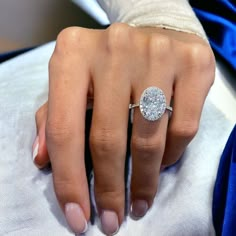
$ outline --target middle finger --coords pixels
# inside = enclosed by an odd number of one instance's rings
[[[93,77],[94,98],[92,123],[90,135],[90,143],[94,169],[95,191],[96,204],[97,204],[103,230],[103,232],[109,235],[117,231],[124,217],[125,192],[124,173],[126,152],[127,136],[128,118],[129,112],[128,107],[130,100],[130,95],[131,87],[125,71],[126,63],[120,63],[119,55],[112,58],[108,55],[108,60],[105,60],[104,65],[100,60],[99,69],[95,70]]]
[[[131,142],[132,162],[131,196],[131,214],[136,220],[146,214],[147,210],[151,207],[154,197],[157,191],[159,171],[160,173],[160,167],[164,152],[166,139],[166,135],[169,115],[167,110],[157,121],[149,121],[144,118],[140,111],[140,107],[136,107],[134,111],[133,124],[132,138]],[[167,68],[163,67],[162,68],[158,67],[158,74],[155,66],[155,69],[150,69],[150,73],[146,76],[145,81],[134,86],[133,99],[136,103],[139,102],[141,95],[146,88],[154,86],[160,88],[164,93],[166,100],[166,105],[169,106],[171,100],[173,77],[172,72],[167,70]]]

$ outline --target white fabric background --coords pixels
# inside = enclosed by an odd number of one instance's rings
[[[39,171],[32,162],[32,144],[36,135],[34,116],[36,111],[47,98],[48,75],[47,64],[55,43],[51,43],[0,65],[0,235],[34,236],[39,235],[47,236],[56,235],[74,235],[67,226],[63,215],[60,210],[54,195],[52,183],[52,174],[48,171]],[[220,156],[229,134],[233,126],[217,108],[210,102],[217,97],[224,97],[228,90],[218,89],[218,82],[213,88],[206,102],[203,113],[199,132],[187,149],[181,161],[176,165],[161,174],[159,190],[153,207],[143,219],[137,222],[127,217],[126,221],[122,226],[118,235],[139,236],[147,235],[152,236],[190,236],[214,235],[211,212],[212,202],[212,192]],[[97,225],[90,226],[86,235],[93,236],[103,235]],[[221,74],[217,71],[217,81],[219,81]],[[222,111],[227,115],[229,110]],[[235,121],[235,116],[230,120]]]

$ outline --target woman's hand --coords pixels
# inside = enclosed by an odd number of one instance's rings
[[[35,162],[39,167],[43,167],[50,161],[52,165],[54,184],[56,195],[70,225],[75,232],[80,233],[86,229],[86,223],[89,219],[90,210],[89,195],[86,177],[84,158],[84,151],[85,115],[88,98],[93,98],[93,114],[90,138],[90,145],[94,168],[96,201],[104,233],[109,235],[117,231],[124,218],[125,191],[124,174],[124,168],[126,152],[128,116],[130,103],[138,103],[142,93],[147,87],[154,86],[161,88],[166,96],[168,106],[172,100],[173,112],[170,120],[167,111],[158,121],[152,122],[145,120],[137,107],[134,111],[132,138],[132,145],[131,214],[135,219],[143,216],[151,206],[157,190],[159,172],[162,165],[167,166],[176,162],[180,157],[189,143],[197,132],[202,109],[205,99],[214,80],[215,67],[213,54],[208,44],[196,35],[157,28],[136,28],[117,23],[112,25],[107,30],[92,30],[75,27],[66,29],[59,34],[55,50],[51,58],[49,68],[49,95],[48,102],[36,113],[36,119],[38,134],[39,149],[34,152]]]

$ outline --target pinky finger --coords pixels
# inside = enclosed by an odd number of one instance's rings
[[[185,150],[187,146],[191,141],[197,133],[202,109],[206,95],[201,88],[201,87],[190,83],[193,81],[182,81],[176,82],[176,87],[174,96],[173,113],[171,117],[167,132],[167,137],[165,151],[162,162],[162,166],[168,166],[173,164],[177,162],[181,157]],[[186,94],[183,97],[183,91]]]

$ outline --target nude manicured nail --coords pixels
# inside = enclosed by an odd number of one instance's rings
[[[33,152],[32,156],[33,160],[33,162],[38,154],[39,144],[39,137],[37,136],[33,145]]]
[[[146,213],[148,209],[148,205],[147,201],[143,200],[136,200],[132,203],[131,208],[131,216],[136,220],[137,220],[143,217]]]
[[[83,212],[80,206],[76,203],[67,203],[65,206],[65,214],[68,225],[70,226],[74,233],[79,234],[86,232],[88,227],[87,225],[87,221],[86,220]]]
[[[104,233],[104,234],[109,235],[109,236],[114,235],[118,232],[119,228],[119,223],[117,214],[115,212],[107,210],[104,210],[101,215],[101,223],[102,229]]]

